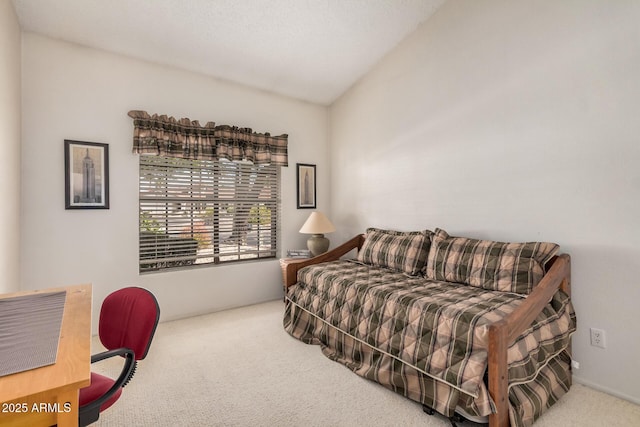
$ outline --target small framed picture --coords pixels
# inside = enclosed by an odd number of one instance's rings
[[[109,164],[108,145],[100,143],[65,140],[64,150],[65,156],[65,209],[109,209]]]
[[[297,209],[316,209],[316,165],[297,163]]]

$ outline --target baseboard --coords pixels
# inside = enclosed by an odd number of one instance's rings
[[[640,405],[640,399],[630,396],[615,390],[611,389],[581,378],[575,375],[575,372],[573,375],[573,381],[580,384],[588,387],[605,393],[611,395],[638,405]]]

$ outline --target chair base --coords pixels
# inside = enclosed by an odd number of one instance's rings
[[[78,423],[79,427],[84,427],[89,425],[97,421],[98,421],[100,413],[100,407],[94,408],[88,408],[83,411],[81,410],[79,414],[79,419]]]

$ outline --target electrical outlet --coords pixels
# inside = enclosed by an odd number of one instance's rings
[[[597,347],[602,348],[606,348],[606,338],[605,331],[601,329],[594,328],[590,328],[590,333],[591,345]]]
[[[578,370],[579,370],[580,366],[579,362],[575,360],[571,360],[571,365],[573,369]]]

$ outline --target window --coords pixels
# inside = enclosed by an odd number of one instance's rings
[[[139,248],[141,272],[204,264],[216,264],[276,257],[280,196],[280,166],[258,165],[240,162],[197,160],[141,155],[140,160],[139,199]]]

